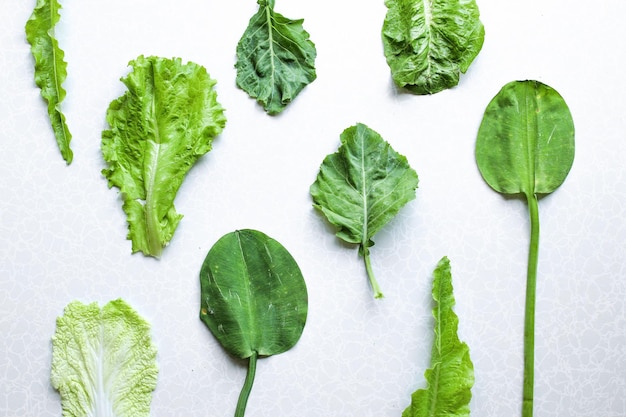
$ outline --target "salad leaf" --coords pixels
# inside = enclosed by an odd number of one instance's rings
[[[482,48],[485,31],[479,17],[479,11],[475,0],[385,0],[388,10],[383,24],[382,33],[384,52],[395,83],[417,94],[433,94],[457,85],[460,77],[460,73],[465,73]]]
[[[316,180],[310,188],[315,207],[327,218],[330,223],[338,227],[337,236],[345,242],[359,245],[359,253],[363,256],[368,276],[375,298],[384,297],[373,273],[369,255],[369,248],[374,245],[373,236],[398,213],[404,205],[415,198],[415,191],[418,185],[418,174],[410,167],[406,158],[398,153],[376,132],[362,123],[345,129],[340,138],[341,144],[337,152],[329,155],[324,159]]]
[[[254,380],[258,357],[280,354],[292,348],[300,338],[306,321],[308,306],[307,288],[299,267],[288,251],[278,242],[259,231],[246,229],[228,233],[218,240],[209,251],[200,271],[201,295],[200,318],[226,350],[236,357],[249,360],[248,372],[238,401],[235,416],[240,417],[244,415],[247,402]]]
[[[150,339],[150,325],[122,299],[117,299],[100,308],[97,303],[85,304],[75,301],[67,305],[62,316],[57,319],[55,333],[52,340],[51,384],[60,394],[64,417],[90,416],[145,417],[149,416],[152,393],[156,386],[158,370],[156,363],[157,350]]]
[[[173,202],[185,176],[197,160],[211,149],[212,141],[224,128],[226,121],[223,108],[217,101],[217,95],[213,88],[216,83],[201,65],[190,62],[184,65],[179,58],[139,57],[129,63],[133,71],[122,80],[128,89],[126,93],[111,103],[107,112],[107,121],[112,129],[103,131],[101,147],[104,159],[109,165],[101,172],[108,180],[108,186],[120,188],[129,227],[128,239],[132,240],[132,252],[140,251],[147,255],[159,257],[172,236],[182,216],[176,212]]]
[[[403,412],[402,417],[468,417],[470,413],[469,404],[472,396],[471,389],[474,383],[474,372],[467,345],[459,340],[458,333],[458,316],[453,312],[454,301],[451,270],[449,258],[444,257],[439,262],[434,272],[434,278],[432,296],[435,303],[433,314],[435,321],[434,336],[430,368],[424,373],[428,385],[427,389],[420,389],[413,393],[411,403]]]
[[[268,114],[278,114],[299,94],[302,89],[316,78],[315,64],[316,52],[315,46],[302,26],[303,19],[291,20],[274,11],[275,0],[258,0],[259,10],[250,20],[249,24],[237,46],[236,79],[237,85],[260,103]]]
[[[73,153],[70,147],[71,135],[67,125],[65,116],[61,111],[61,103],[67,94],[62,85],[67,77],[67,64],[64,60],[64,51],[59,47],[54,28],[60,19],[60,12],[61,6],[57,0],[37,0],[36,6],[25,26],[26,37],[31,47],[31,51],[35,61],[35,82],[41,91],[41,95],[47,103],[49,117],[61,155],[68,165],[73,160]]]
[[[524,195],[528,204],[531,225],[527,274],[524,338],[524,380],[522,416],[529,417],[533,416],[534,380],[534,336],[539,234],[538,194],[548,194],[556,190],[565,180],[572,166],[575,152],[573,119],[566,103],[557,90],[537,81],[527,80],[507,83],[487,106],[478,133],[475,152],[477,164],[484,179],[496,192]]]

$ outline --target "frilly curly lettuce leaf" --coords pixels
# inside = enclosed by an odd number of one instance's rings
[[[149,416],[152,393],[156,386],[158,371],[156,360],[157,351],[151,340],[149,324],[123,300],[119,299],[110,302],[101,308],[95,302],[87,305],[74,301],[67,305],[62,316],[57,319],[55,333],[52,339],[51,385],[60,392],[63,417],[90,416],[142,417]]]
[[[418,185],[418,175],[409,165],[406,157],[397,153],[378,133],[363,124],[358,124],[345,130],[341,135],[341,145],[337,152],[329,155],[324,159],[315,182],[309,188],[315,207],[322,212],[329,222],[338,227],[337,236],[346,242],[359,245],[359,252],[363,256],[371,286],[376,298],[384,297],[371,269],[369,254],[369,247],[373,246],[372,237],[399,212],[404,205],[415,198],[415,191]]]
[[[388,11],[383,24],[382,33],[384,52],[395,83],[417,94],[433,94],[457,85],[460,77],[460,73],[465,73],[482,48],[485,32],[479,17],[479,11],[475,0],[385,0]]]
[[[444,256],[439,262],[434,272],[434,278],[432,296],[435,303],[433,314],[435,321],[434,338],[431,356],[431,367],[425,371],[425,377],[429,387],[425,389],[420,389],[413,393],[411,403],[403,412],[402,417],[468,417],[470,413],[469,404],[472,396],[471,389],[474,383],[474,377],[473,364],[470,359],[468,346],[459,340],[457,333],[458,329],[458,316],[453,312],[454,301],[450,262],[448,258]]]
[[[26,37],[31,46],[31,51],[35,61],[35,82],[41,91],[41,95],[47,103],[48,112],[55,138],[63,158],[67,164],[72,163],[73,153],[70,147],[71,135],[66,123],[66,119],[61,110],[61,103],[67,94],[62,85],[67,77],[67,64],[64,60],[64,52],[60,48],[53,29],[60,19],[59,11],[61,7],[57,0],[37,0],[36,6],[25,26]]]
[[[174,198],[185,176],[197,160],[211,149],[213,139],[223,130],[226,122],[224,110],[217,101],[217,95],[213,88],[216,83],[209,75],[204,67],[194,63],[182,64],[180,59],[141,56],[129,64],[133,71],[121,81],[129,88],[125,94],[111,103],[107,113],[107,121],[112,129],[103,131],[101,147],[104,159],[109,165],[102,172],[108,180],[109,187],[115,186],[120,189],[129,227],[128,239],[132,240],[132,252],[140,251],[147,255],[158,257],[171,239],[182,216],[174,209]]]
[[[260,103],[268,114],[278,114],[299,94],[302,89],[316,78],[315,64],[316,52],[315,46],[302,26],[303,19],[291,20],[274,11],[274,0],[258,0],[259,10],[250,20],[247,28],[237,46],[236,79],[237,85]]]

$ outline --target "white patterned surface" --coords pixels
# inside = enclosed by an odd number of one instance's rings
[[[382,1],[330,0],[303,2],[277,1],[276,9],[288,17],[303,18],[318,51],[318,77],[280,116],[269,117],[235,85],[235,46],[257,6],[254,1],[160,0],[61,1],[64,9],[56,32],[68,62],[67,98],[63,105],[73,137],[74,162],[66,167],[55,145],[43,101],[33,81],[33,61],[22,29],[36,1],[4,0],[0,42],[0,334],[0,416],[61,416],[59,396],[49,385],[50,345],[56,318],[71,299],[104,302],[122,296],[152,324],[161,369],[152,407],[152,416],[231,416],[245,375],[245,364],[228,357],[199,320],[199,269],[207,251],[220,236],[237,228],[258,228],[283,243],[300,264],[308,284],[310,313],[302,339],[292,351],[260,361],[246,416],[365,417],[399,417],[414,390],[422,386],[432,341],[430,291],[432,269],[444,254],[451,258],[461,336],[469,345],[477,376],[471,407],[473,416],[505,417],[520,415],[524,289],[529,226],[524,201],[500,197],[482,181],[473,158],[474,139],[485,107],[502,85],[516,79],[536,78],[559,90],[570,106],[576,125],[576,159],[568,180],[556,193],[540,201],[541,236],[537,310],[535,417],[626,417],[626,79],[624,75],[626,2],[608,0],[590,7],[589,2],[557,0],[478,0],[487,37],[482,51],[458,87],[426,98],[396,92],[381,50],[380,30],[386,9]],[[185,216],[160,261],[131,254],[120,199],[99,173],[103,166],[99,145],[107,104],[125,91],[118,79],[127,73],[127,63],[139,54],[177,56],[203,64],[217,81],[219,100],[227,110],[228,125],[212,149],[189,174],[176,199],[177,210]],[[325,155],[337,149],[341,130],[357,122],[367,123],[407,157],[421,178],[417,196],[376,238],[371,257],[386,299],[373,301],[357,249],[340,244],[320,215],[312,209],[308,190]]]

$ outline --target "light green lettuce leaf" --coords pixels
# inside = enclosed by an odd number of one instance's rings
[[[70,148],[71,135],[67,126],[65,117],[61,110],[61,103],[67,94],[62,85],[67,76],[67,64],[64,60],[64,52],[59,46],[55,34],[54,28],[60,18],[59,11],[61,7],[57,0],[37,0],[36,6],[25,27],[26,37],[31,46],[31,51],[35,61],[35,83],[41,90],[41,96],[46,100],[50,119],[57,143],[63,157],[68,165],[72,162],[73,154]]]
[[[341,145],[336,153],[328,155],[323,162],[316,180],[310,188],[315,207],[321,211],[330,223],[338,227],[337,236],[346,242],[359,245],[359,252],[363,256],[371,285],[376,299],[383,296],[372,271],[369,255],[369,249],[374,243],[371,238],[396,215],[404,205],[415,198],[415,191],[418,185],[418,175],[409,165],[406,157],[397,153],[379,134],[365,125],[360,123],[345,130],[341,135]]]
[[[475,0],[385,0],[388,11],[383,24],[382,33],[384,52],[394,80],[396,84],[418,94],[432,94],[458,85],[460,73],[465,73],[482,48],[485,31],[479,17],[479,11]]]
[[[316,78],[315,66],[316,49],[302,25],[303,19],[291,20],[274,11],[274,0],[258,0],[259,10],[250,20],[247,28],[237,46],[237,86],[245,91],[262,105],[268,114],[276,114],[282,111],[299,93],[302,89]]]
[[[147,255],[159,257],[163,249],[171,239],[182,216],[175,211],[174,204],[175,196],[187,173],[198,159],[211,149],[213,140],[224,128],[226,121],[223,108],[217,101],[217,94],[213,88],[216,83],[209,75],[204,67],[194,63],[182,64],[181,60],[141,56],[130,63],[133,71],[122,80],[129,90],[125,94],[111,103],[107,112],[107,121],[111,128],[102,133],[102,153],[109,167],[102,171],[110,187],[115,186],[120,189],[129,227],[128,238],[132,240],[132,252],[140,251]]]
[[[149,417],[152,394],[156,386],[158,371],[156,360],[157,351],[151,340],[149,324],[132,309],[124,300],[119,299],[110,302],[101,308],[96,303],[86,304],[75,301],[67,305],[62,316],[57,319],[56,330],[52,340],[51,384],[60,394],[64,417],[85,417],[89,416],[108,417]]]
[[[458,316],[453,312],[454,301],[451,270],[449,258],[443,257],[439,262],[434,272],[434,278],[432,296],[435,303],[433,314],[435,320],[434,337],[431,355],[431,367],[425,371],[425,377],[429,387],[425,389],[420,389],[413,393],[411,403],[403,412],[402,417],[466,417],[470,415],[469,404],[472,396],[471,389],[474,383],[474,373],[468,346],[458,339]]]

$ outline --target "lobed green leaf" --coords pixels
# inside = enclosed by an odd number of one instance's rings
[[[132,252],[140,251],[147,255],[158,257],[171,238],[182,216],[174,209],[174,199],[187,173],[198,159],[211,149],[213,139],[223,130],[226,122],[223,109],[217,101],[217,95],[213,87],[216,83],[209,75],[204,67],[194,63],[182,64],[182,60],[140,56],[129,64],[133,71],[122,80],[128,89],[125,94],[111,103],[107,112],[107,121],[111,128],[102,133],[102,154],[109,166],[102,171],[110,187],[115,186],[120,189],[129,227],[128,238],[132,240]]]
[[[54,29],[60,18],[60,11],[61,7],[57,0],[37,0],[36,6],[25,26],[26,37],[31,46],[31,50],[35,63],[35,82],[41,91],[41,95],[47,103],[47,108],[55,138],[62,156],[66,163],[71,164],[74,155],[70,147],[71,135],[67,125],[65,116],[61,110],[61,103],[67,94],[62,85],[67,77],[67,64],[64,60],[64,52],[59,46],[56,38]]]
[[[247,28],[237,46],[237,60],[236,65],[237,73],[236,84],[260,103],[268,114],[278,114],[299,94],[301,90],[316,78],[315,64],[316,52],[315,46],[302,26],[303,19],[291,20],[274,11],[274,0],[258,0],[259,10],[250,20]]]

